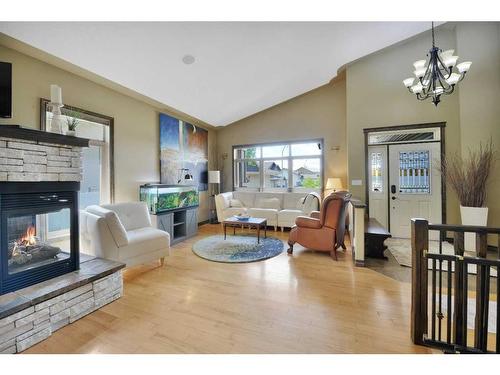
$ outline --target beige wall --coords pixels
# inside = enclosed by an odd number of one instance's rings
[[[431,45],[430,33],[427,33],[354,62],[347,67],[347,77],[346,81],[348,158],[349,180],[358,179],[363,180],[363,186],[350,186],[354,195],[365,199],[363,128],[446,121],[446,153],[460,152],[470,147],[475,147],[479,141],[493,137],[496,143],[497,150],[500,143],[499,105],[500,75],[499,61],[500,45],[498,23],[484,24],[460,23],[456,25],[448,25],[436,31],[436,44],[443,49],[455,49],[461,61],[472,60],[471,71],[453,95],[443,97],[437,108],[429,101],[418,102],[413,95],[407,92],[402,83],[403,79],[412,76],[412,62],[423,58]],[[490,208],[489,224],[500,226],[500,202],[492,191],[499,188],[493,180],[498,180],[498,166],[490,185],[487,204]],[[447,197],[448,223],[460,223],[459,204],[454,193],[448,188]]]
[[[227,126],[218,130],[217,135],[219,166],[223,168],[223,191],[232,191],[232,158],[231,154],[233,145],[320,138],[324,138],[325,179],[329,177],[341,177],[345,185],[347,181],[345,114],[345,80],[341,79],[326,85]],[[227,158],[223,161],[221,156],[227,153]],[[339,147],[338,151],[333,149]]]
[[[461,148],[462,154],[467,154],[470,147],[475,148],[480,142],[485,143],[491,138],[495,145],[497,150],[500,150],[500,23],[471,23],[459,23],[456,28],[457,36],[457,54],[473,62],[466,79],[460,83],[459,97],[460,111]],[[489,209],[489,225],[500,228],[500,201],[498,197],[500,190],[500,153],[499,158],[493,169],[490,182],[487,191],[487,205]]]
[[[13,62],[13,119],[0,119],[0,124],[17,124],[35,129],[39,129],[39,102],[41,97],[48,98],[50,94],[49,85],[53,83],[60,85],[63,90],[63,99],[66,104],[113,117],[115,121],[114,125],[115,197],[116,202],[138,200],[138,186],[143,183],[159,181],[159,112],[171,112],[164,108],[156,107],[113,90],[62,69],[0,45],[0,61]],[[215,168],[215,151],[216,144],[215,140],[216,132],[209,128],[209,169]],[[201,192],[200,201],[199,221],[208,220],[207,192]]]

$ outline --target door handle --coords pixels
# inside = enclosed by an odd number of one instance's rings
[[[394,194],[396,193],[396,186],[395,185],[391,185],[391,193]]]
[[[397,198],[394,196],[391,197],[392,200],[396,200]]]

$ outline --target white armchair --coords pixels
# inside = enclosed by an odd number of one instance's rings
[[[94,205],[88,207],[81,213],[81,236],[82,252],[99,257],[122,262],[129,266],[148,262],[159,259],[162,265],[165,257],[169,255],[170,247],[170,237],[168,233],[152,227],[148,209],[146,204],[142,202],[131,202],[98,206]]]

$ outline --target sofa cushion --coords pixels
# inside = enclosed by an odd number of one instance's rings
[[[241,201],[245,207],[254,207],[255,197],[256,193],[248,192],[236,191],[234,192],[233,193],[233,198]]]
[[[127,233],[124,227],[120,221],[117,214],[113,211],[107,209],[96,205],[91,205],[86,208],[86,212],[87,211],[93,214],[104,218],[107,224],[115,242],[118,247],[122,247],[128,245],[128,238]]]
[[[304,215],[304,214],[301,210],[285,209],[278,212],[278,225],[283,226],[291,226],[295,224],[295,219],[299,216]]]
[[[281,208],[280,200],[277,198],[260,198],[258,197],[256,201],[255,207],[257,208],[261,208],[272,209],[280,210]]]
[[[222,193],[216,196],[216,201],[218,200],[223,204],[223,208],[227,208],[230,207],[230,202],[232,198],[233,200],[233,196],[232,192],[228,192],[226,193]]]
[[[170,245],[170,237],[168,233],[164,231],[150,227],[148,228],[142,228],[134,230],[128,232],[129,240],[129,245],[119,250],[119,255],[121,259],[131,258],[150,252],[154,252],[163,249],[168,249]]]
[[[242,202],[238,199],[232,199],[231,198],[229,207],[235,207],[239,208],[244,207]]]

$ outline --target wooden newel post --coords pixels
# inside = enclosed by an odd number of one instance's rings
[[[428,250],[428,221],[423,219],[411,219],[411,237],[412,259],[412,289],[411,312],[411,338],[414,344],[423,345],[424,336],[427,332],[428,320],[427,321],[428,289],[428,272],[427,259],[424,252]]]

